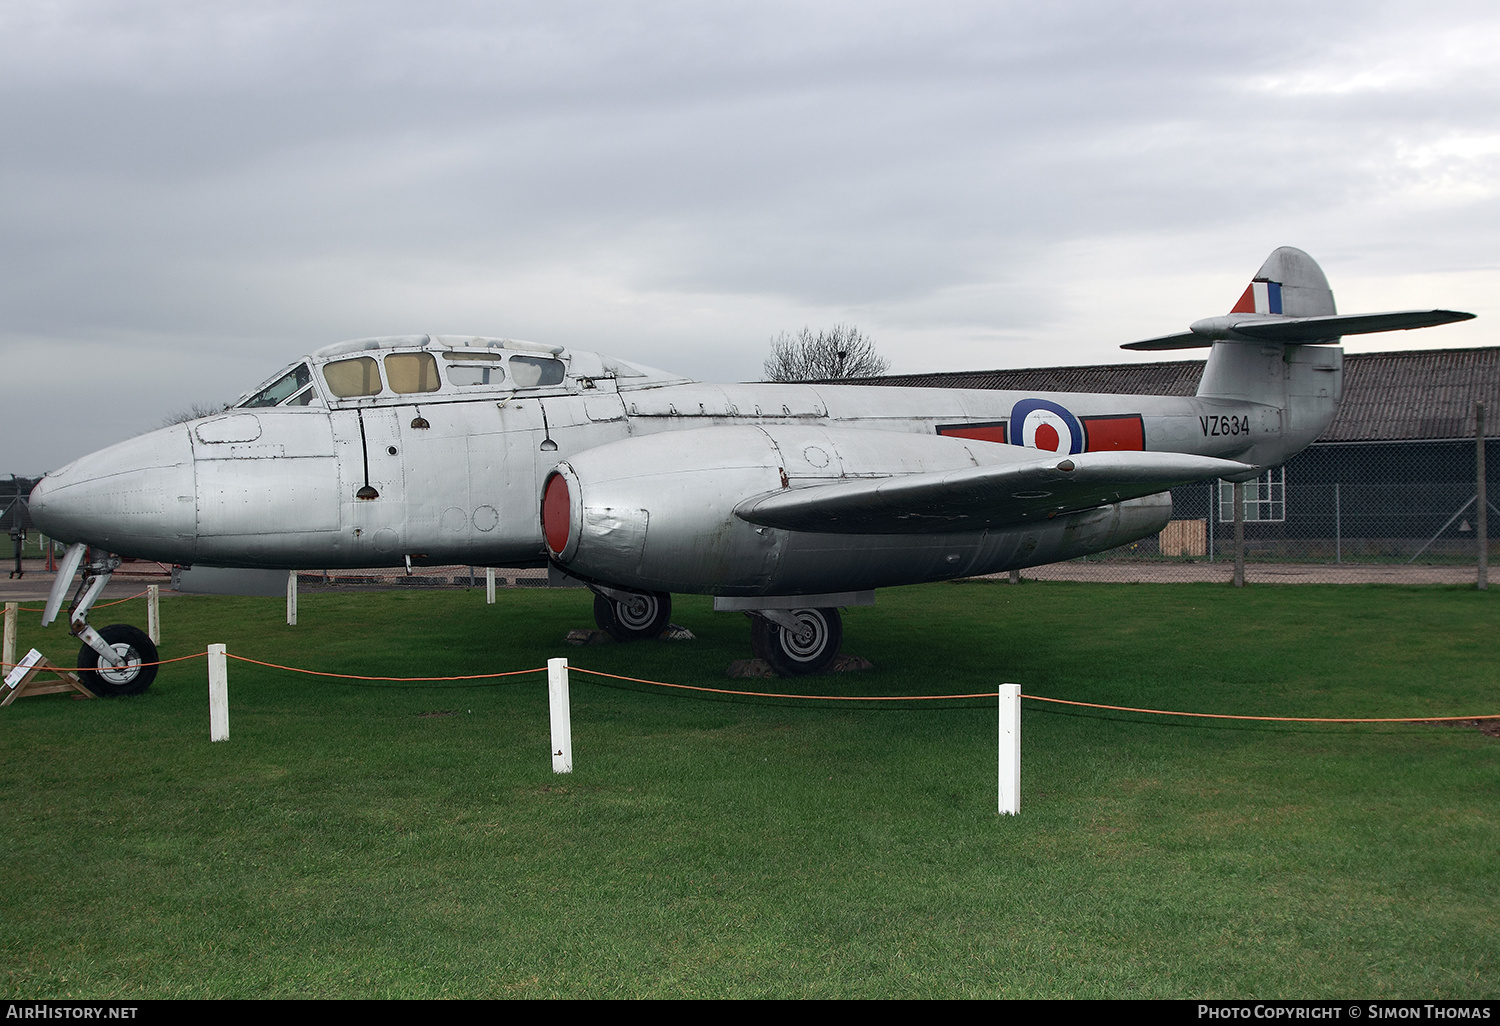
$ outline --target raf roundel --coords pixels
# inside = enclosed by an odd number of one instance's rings
[[[1012,411],[1009,436],[1013,444],[1061,454],[1076,454],[1082,452],[1085,446],[1084,432],[1077,418],[1063,406],[1048,400],[1029,398],[1016,403]]]

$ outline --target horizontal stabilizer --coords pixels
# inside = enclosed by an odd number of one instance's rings
[[[1209,347],[1214,341],[1189,331],[1121,345],[1121,349],[1137,351],[1161,351]]]
[[[1123,345],[1123,349],[1141,351],[1164,350],[1201,347],[1220,341],[1267,342],[1290,344],[1331,343],[1346,335],[1414,329],[1473,319],[1475,314],[1441,309],[1435,310],[1411,310],[1369,314],[1302,317],[1225,315],[1194,322],[1191,331]]]
[[[734,514],[752,524],[787,530],[852,534],[916,534],[947,533],[1016,525],[1162,492],[1184,484],[1219,477],[1244,477],[1255,469],[1239,462],[1189,454],[1132,451],[1084,453],[1059,458],[1057,454],[1025,462],[877,479],[861,479],[778,491],[740,503]]]

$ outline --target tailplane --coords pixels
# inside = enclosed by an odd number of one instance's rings
[[[1369,314],[1339,315],[1325,275],[1317,263],[1304,251],[1285,246],[1272,252],[1228,314],[1195,321],[1188,331],[1122,345],[1126,350],[1149,351],[1207,347],[1217,342],[1304,344],[1337,344],[1344,335],[1413,329],[1472,319],[1474,314],[1443,309],[1395,311]]]

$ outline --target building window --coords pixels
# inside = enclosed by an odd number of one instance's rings
[[[1285,467],[1281,466],[1268,471],[1255,480],[1244,482],[1244,518],[1246,522],[1285,522],[1286,516]],[[1234,522],[1233,485],[1222,480],[1219,484],[1219,517],[1221,524]]]

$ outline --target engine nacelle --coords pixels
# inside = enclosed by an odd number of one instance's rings
[[[541,515],[548,551],[557,563],[584,579],[641,590],[743,596],[842,592],[960,577],[1046,563],[1101,551],[1162,530],[1172,511],[1168,493],[1126,501],[1013,528],[947,533],[881,535],[779,530],[742,521],[733,512],[743,501],[785,488],[829,483],[853,477],[884,477],[1036,458],[1034,451],[965,439],[882,431],[771,425],[764,427],[716,427],[635,437],[581,452],[556,466],[544,485]]]

